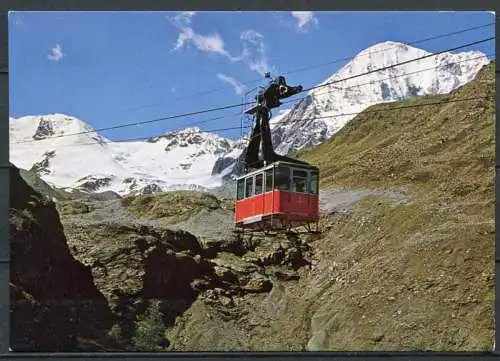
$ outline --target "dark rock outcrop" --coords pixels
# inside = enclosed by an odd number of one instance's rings
[[[92,192],[94,192],[98,190],[103,187],[107,186],[111,183],[112,179],[109,177],[98,178],[90,175],[78,180],[78,182],[83,182],[76,188],[83,191]]]
[[[82,262],[92,268],[93,275],[97,286],[107,299],[113,312],[116,315],[125,340],[129,340],[133,335],[137,315],[143,313],[151,299],[160,299],[165,325],[169,325],[191,305],[201,291],[215,286],[217,282],[212,265],[203,259],[201,255],[204,251],[197,238],[187,232],[162,229],[146,226],[110,223],[106,224],[78,225],[64,224],[74,255]]]
[[[212,169],[211,175],[215,175],[219,174],[225,169],[231,165],[235,162],[236,162],[236,159],[232,157],[221,157],[219,158],[218,158],[214,165]]]
[[[54,204],[28,186],[19,173],[18,169],[11,165],[10,172],[10,190],[11,292],[11,347],[16,351],[78,351],[83,349],[82,343],[86,341],[94,344],[94,349],[99,349],[99,342],[105,331],[114,321],[106,301],[94,284],[90,268],[75,260],[69,250],[60,220]]]
[[[163,191],[161,187],[154,183],[146,185],[144,188],[141,189],[140,194],[147,195],[155,194],[156,193],[160,193]]]
[[[34,135],[33,134],[33,139],[38,140],[40,140],[45,139],[54,135],[55,135],[55,132],[53,128],[52,122],[49,120],[45,119],[42,117],[40,121],[36,131]]]
[[[55,151],[48,151],[44,153],[44,158],[39,162],[34,163],[30,171],[40,175],[46,175],[51,173],[50,168],[49,170],[50,163],[50,159],[55,157]]]

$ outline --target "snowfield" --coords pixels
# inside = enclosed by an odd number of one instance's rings
[[[10,159],[16,166],[30,170],[35,164],[44,181],[62,188],[78,188],[90,181],[101,184],[96,188],[90,190],[106,191],[111,190],[123,195],[133,192],[140,192],[147,186],[156,185],[155,190],[200,189],[218,187],[221,183],[221,175],[211,176],[213,166],[219,156],[231,150],[234,142],[216,135],[202,132],[197,128],[190,128],[174,133],[169,133],[148,141],[122,142],[112,142],[100,136],[96,136],[95,132],[70,136],[65,136],[70,134],[94,131],[79,119],[61,114],[42,116],[29,116],[10,120]]]
[[[372,105],[396,101],[417,96],[443,94],[448,93],[473,80],[481,68],[489,63],[487,56],[481,52],[471,51],[456,53],[444,53],[384,70],[357,77],[354,76],[432,54],[427,51],[400,43],[388,41],[365,49],[333,75],[317,86],[325,85],[308,92],[308,96],[301,100],[280,120],[280,124],[273,128],[276,151],[282,154],[319,144],[332,136],[337,132],[359,113]],[[306,121],[297,122],[302,119]]]

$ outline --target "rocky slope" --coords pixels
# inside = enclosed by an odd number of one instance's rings
[[[214,197],[190,192],[181,193],[172,192],[163,195],[126,198],[120,201],[104,201],[89,203],[82,207],[80,201],[64,201],[61,211],[68,242],[76,258],[91,268],[97,287],[106,297],[118,319],[118,324],[124,345],[130,344],[134,335],[137,316],[143,314],[152,300],[159,300],[165,329],[173,328],[184,316],[185,312],[200,302],[211,306],[218,317],[228,319],[241,316],[239,304],[245,304],[245,300],[269,292],[272,288],[271,277],[278,275],[287,279],[297,279],[296,270],[308,263],[305,259],[308,247],[296,239],[270,240],[233,235],[229,227],[220,230],[220,222],[215,224],[214,219],[219,218],[230,224],[233,213]],[[156,345],[160,349],[178,344],[178,337],[167,332],[163,344]],[[201,232],[203,236],[193,234],[178,228],[187,229],[195,233]],[[177,208],[180,203],[184,209],[184,213]],[[107,215],[107,220],[102,218],[103,213]],[[206,226],[201,220],[209,222]],[[162,201],[159,197],[168,198]]]
[[[103,296],[94,285],[90,268],[75,260],[71,254],[66,241],[66,237],[54,204],[28,186],[15,167],[11,165],[10,177],[11,284],[11,348],[16,351],[72,351],[88,349],[99,350],[105,348],[100,343],[112,321],[113,317]]]
[[[480,71],[474,80],[448,95],[419,98],[396,105],[411,107],[389,111],[395,105],[380,105],[370,108],[352,121],[329,142],[300,154],[301,158],[317,164],[322,170],[322,187],[336,187],[405,188],[413,194],[412,203],[402,207],[393,207],[376,199],[366,199],[363,212],[357,217],[337,216],[332,225],[330,249],[325,249],[327,257],[335,261],[355,262],[342,273],[349,283],[332,285],[325,297],[337,297],[338,302],[322,305],[312,316],[313,333],[309,344],[311,348],[352,348],[372,341],[377,349],[393,348],[395,344],[413,348],[426,348],[436,350],[470,350],[491,349],[493,334],[494,266],[495,224],[494,220],[495,110],[495,64],[492,63]],[[459,100],[474,97],[488,97],[480,100],[422,106],[430,102]],[[328,269],[328,261],[322,261],[324,269]]]

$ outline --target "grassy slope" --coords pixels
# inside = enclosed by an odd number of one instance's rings
[[[325,221],[331,228],[325,239],[315,245],[338,263],[355,263],[357,267],[345,270],[343,276],[354,280],[350,286],[335,285],[325,292],[337,300],[338,311],[326,328],[328,336],[318,343],[329,349],[399,349],[468,350],[491,349],[493,336],[494,242],[494,180],[495,110],[494,99],[411,108],[387,112],[383,109],[455,99],[495,95],[494,63],[482,69],[475,80],[449,95],[424,97],[393,104],[377,105],[359,115],[330,141],[315,148],[301,152],[298,157],[320,166],[322,173],[321,187],[406,189],[413,196],[411,205],[394,206],[376,199],[366,199],[351,216],[336,216]]]
[[[142,195],[123,198],[121,202],[124,207],[138,217],[143,217],[151,219],[170,218],[175,218],[180,221],[185,219],[204,208],[209,210],[224,209],[229,209],[233,207],[232,201],[219,200],[214,196],[209,194],[192,191],[178,191],[174,192],[167,192],[154,195]]]
[[[319,146],[299,153],[297,156],[321,167],[323,187],[336,186],[362,186],[392,188],[399,186],[415,185],[417,189],[435,188],[441,195],[466,196],[471,190],[482,191],[484,197],[490,199],[493,191],[491,187],[494,161],[494,134],[495,112],[494,99],[452,103],[387,111],[383,110],[435,102],[485,96],[494,96],[495,90],[494,63],[480,71],[475,80],[449,95],[421,97],[402,102],[373,106],[355,118],[330,141]]]

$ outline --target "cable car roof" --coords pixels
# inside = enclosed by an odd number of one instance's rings
[[[239,176],[235,179],[238,180],[243,179],[260,173],[269,169],[280,166],[284,166],[292,168],[300,168],[309,170],[313,170],[317,172],[319,172],[319,168],[315,166],[307,164],[296,163],[290,162],[280,161],[278,161],[261,168]]]

